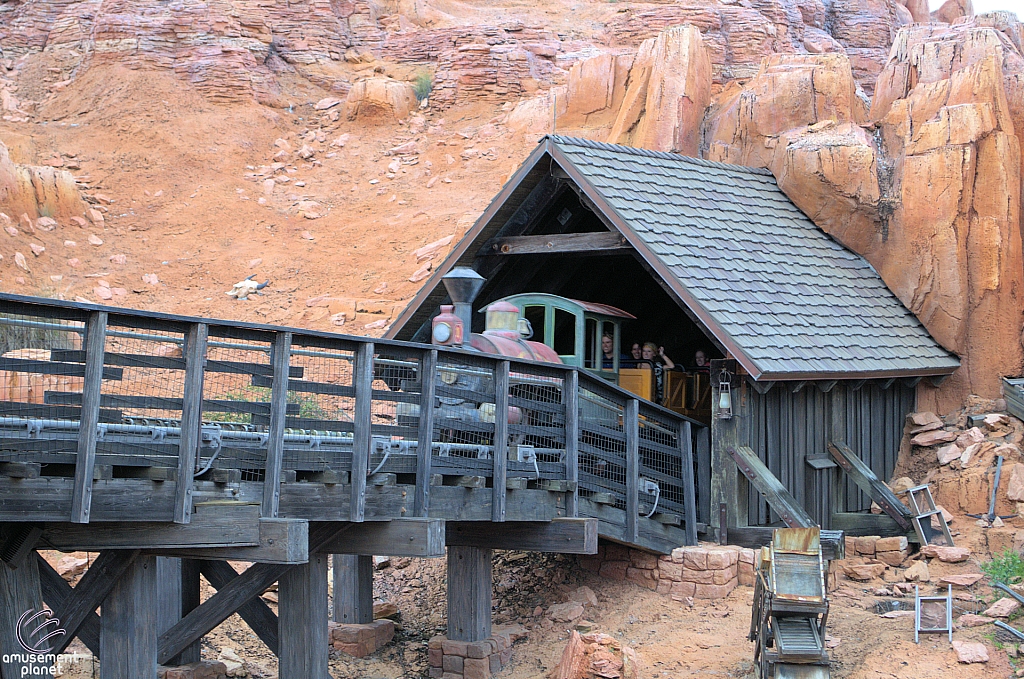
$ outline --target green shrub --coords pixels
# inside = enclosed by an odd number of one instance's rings
[[[433,76],[429,71],[423,70],[416,75],[414,87],[415,95],[418,101],[422,101],[428,98],[433,88]]]
[[[991,561],[981,564],[982,571],[992,580],[1008,585],[1024,583],[1024,558],[1019,554],[1007,548],[1001,555],[994,556]]]

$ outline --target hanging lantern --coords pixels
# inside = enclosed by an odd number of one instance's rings
[[[719,381],[719,397],[717,415],[718,419],[732,419],[733,413],[731,391],[731,385],[732,375],[727,369],[723,369],[720,374]]]

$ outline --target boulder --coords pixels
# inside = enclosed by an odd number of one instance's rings
[[[700,126],[711,97],[711,63],[698,29],[690,24],[671,28],[642,44],[631,66],[623,102],[608,137],[609,142],[661,151],[674,152],[692,156],[698,156],[700,137]]]
[[[994,618],[987,617],[979,615],[967,613],[960,616],[956,622],[958,627],[965,628],[984,626],[993,622]]]
[[[971,550],[965,547],[930,545],[926,545],[921,548],[921,554],[926,557],[931,558],[937,558],[943,562],[952,563],[965,562],[970,556]]]
[[[879,577],[886,571],[886,565],[873,563],[871,564],[848,564],[843,566],[844,574],[850,579],[860,581],[868,581]]]
[[[957,438],[957,433],[940,430],[925,432],[916,436],[911,439],[911,444],[922,447],[928,447],[943,443],[947,443],[953,441]]]
[[[548,618],[555,622],[561,622],[566,623],[574,621],[582,617],[585,611],[582,603],[575,601],[552,605],[547,610],[546,614]]]
[[[1008,597],[1003,597],[997,601],[990,607],[983,611],[982,615],[993,618],[1008,618],[1020,608],[1020,603],[1013,599]]]
[[[1009,471],[1007,484],[1005,493],[1007,498],[1012,501],[1019,502],[1024,502],[1024,464],[1014,464]]]
[[[352,87],[348,94],[345,107],[346,115],[349,120],[365,119],[370,121],[385,119],[405,119],[417,105],[414,87],[408,83],[384,77],[377,77],[358,81]]]
[[[937,449],[937,457],[940,465],[945,465],[960,458],[963,452],[957,445],[956,443],[951,443]]]
[[[903,574],[905,579],[909,582],[930,582],[930,574],[927,564],[923,561],[918,561],[905,570]]]
[[[975,573],[973,574],[967,574],[949,575],[943,576],[940,580],[940,584],[950,584],[956,587],[971,587],[985,577],[980,573]]]
[[[958,661],[965,664],[978,663],[984,663],[989,661],[988,651],[985,645],[979,642],[971,642],[959,640],[954,640],[952,643],[953,648],[957,655]]]

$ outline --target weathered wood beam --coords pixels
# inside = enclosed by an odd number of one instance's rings
[[[34,559],[37,563],[42,593],[42,599],[51,610],[58,611],[65,609],[75,590],[73,589],[40,554],[36,553]],[[83,621],[75,634],[68,637],[69,642],[76,635],[97,658],[100,653],[100,617],[94,612],[90,612]]]
[[[276,656],[279,651],[279,640],[278,617],[262,600],[259,596],[255,596],[240,606],[237,612],[251,629]],[[221,590],[240,576],[227,561],[211,560],[202,560],[197,562],[199,570],[214,589]]]
[[[372,343],[363,343],[357,349],[353,365],[352,380],[355,391],[353,447],[351,475],[350,502],[349,507],[350,513],[349,520],[355,522],[364,521],[366,498],[366,480],[371,449],[372,405],[373,357],[374,348]]]
[[[823,393],[827,393],[831,391],[835,386],[839,382],[836,380],[827,380],[823,381],[817,381],[816,384],[819,390]]]
[[[348,524],[344,531],[323,546],[323,551],[333,554],[350,554],[425,557],[438,557],[444,555],[445,537],[445,521],[437,519],[417,518],[387,520]]]
[[[237,506],[221,505],[198,512],[189,524],[137,522],[128,521],[95,523],[88,526],[70,523],[47,523],[42,538],[55,548],[64,551],[99,551],[111,549],[176,549],[214,547],[258,547],[260,543],[259,507],[238,502]]]
[[[183,395],[181,429],[173,521],[181,524],[190,523],[193,506],[193,478],[198,452],[201,442],[201,429],[202,401],[208,333],[208,325],[199,323],[191,326],[186,336],[184,351],[185,370]]]
[[[774,527],[749,526],[743,527],[730,528],[728,534],[728,544],[741,546],[755,549],[770,544],[773,536]],[[820,534],[820,542],[823,560],[845,559],[844,531],[840,530],[822,530]]]
[[[816,525],[812,518],[783,485],[771,472],[750,448],[744,446],[734,447],[730,446],[726,451],[749,482],[755,486],[788,527],[810,527]]]
[[[291,340],[293,335],[289,332],[278,332],[275,337],[272,349],[273,378],[272,385],[270,422],[268,432],[268,445],[263,489],[262,516],[269,518],[277,518],[279,510],[281,471],[284,451],[284,432],[286,425],[286,413]]]
[[[416,486],[413,515],[417,517],[428,517],[430,499],[430,484],[432,453],[431,446],[434,434],[433,428],[437,357],[437,349],[431,349],[422,354],[420,366],[420,391],[418,424]]]
[[[75,486],[72,500],[70,520],[74,523],[88,523],[90,518],[92,491],[96,452],[97,432],[103,376],[103,357],[105,348],[107,312],[92,312],[86,324],[85,348],[86,356],[82,395],[82,405],[75,474]]]
[[[40,573],[35,559],[28,559],[16,569],[0,561],[0,676],[13,678],[49,676],[48,665],[42,657],[32,658],[28,651],[23,650],[18,640],[19,634],[18,626],[27,611],[39,612],[43,609],[40,584]],[[41,642],[40,650],[47,648],[53,640],[42,641],[44,634],[52,630],[52,625],[30,638]],[[33,624],[32,630],[46,620],[39,619]]]
[[[492,521],[497,522],[504,522],[506,518],[506,474],[508,466],[508,417],[509,395],[510,363],[507,359],[497,362],[494,373],[495,399],[495,417],[493,447],[493,467],[492,478],[493,482]]]
[[[639,440],[639,401],[635,399],[628,399],[625,405],[623,417],[623,425],[626,441],[625,461],[626,473],[625,485],[626,497],[626,531],[631,543],[635,543],[639,535]]]
[[[349,624],[356,623],[363,624],[373,622],[373,557],[368,555],[342,554],[333,554],[333,596],[332,617],[335,622]]]
[[[841,530],[848,536],[880,536],[884,537],[905,536],[912,542],[919,541],[912,528],[909,532],[904,529],[890,516],[883,514],[877,514],[849,512],[838,512],[832,514],[831,519],[833,530]]]
[[[178,556],[199,559],[218,559],[266,563],[289,564],[300,564],[308,561],[308,522],[303,519],[259,519],[259,542],[256,546],[192,547],[186,549],[172,550],[159,548],[147,549],[146,552],[165,556]]]
[[[452,640],[473,642],[487,639],[491,634],[492,564],[492,550],[468,546],[449,547],[448,558],[447,637]]]
[[[566,496],[566,516],[571,517],[577,517],[579,492],[578,488],[579,466],[578,462],[579,450],[579,393],[578,372],[573,369],[566,371],[563,383],[562,397],[565,413],[566,480],[574,486],[570,494]]]
[[[910,511],[899,499],[843,441],[829,441],[827,446],[830,454],[840,467],[854,482],[858,487],[871,497],[887,515],[891,517],[904,531],[912,530],[911,516]]]
[[[445,528],[445,543],[449,546],[468,546],[489,549],[497,549],[574,554],[593,554],[597,552],[597,519],[561,518],[546,522],[507,522],[498,529],[488,522],[447,522]]]
[[[573,233],[527,236],[499,237],[486,242],[481,249],[481,254],[503,255],[563,254],[567,253],[590,254],[615,254],[632,248],[619,232],[607,232]]]
[[[61,653],[75,636],[83,623],[106,599],[118,582],[128,572],[139,555],[139,550],[108,550],[102,552],[88,569],[60,609],[53,609],[66,633],[54,646],[53,653]]]
[[[310,553],[310,562],[292,567],[280,578],[278,594],[279,598],[279,631],[278,674],[282,679],[299,678],[328,678],[328,653],[329,649],[328,626],[327,553]]]
[[[686,545],[691,546],[697,545],[696,495],[692,429],[690,421],[680,421],[677,437],[680,449],[682,462],[681,469],[684,497]]]
[[[157,570],[155,557],[140,556],[132,560],[125,572],[114,581],[114,586],[102,602],[100,673],[100,679],[133,679],[156,676],[157,656]]]

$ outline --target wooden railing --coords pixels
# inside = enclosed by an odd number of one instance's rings
[[[73,477],[69,521],[89,523],[94,493],[117,494],[119,478],[174,485],[172,504],[123,507],[124,514],[154,521],[190,522],[198,483],[259,484],[263,517],[281,514],[282,483],[348,484],[348,521],[364,521],[368,486],[412,486],[414,516],[443,516],[445,508],[431,507],[431,490],[443,484],[490,489],[491,521],[506,521],[509,493],[532,487],[564,494],[563,516],[596,516],[621,540],[638,544],[645,533],[669,534],[683,526],[687,543],[697,540],[692,444],[698,424],[574,368],[402,342],[110,308],[0,294],[0,478]]]

